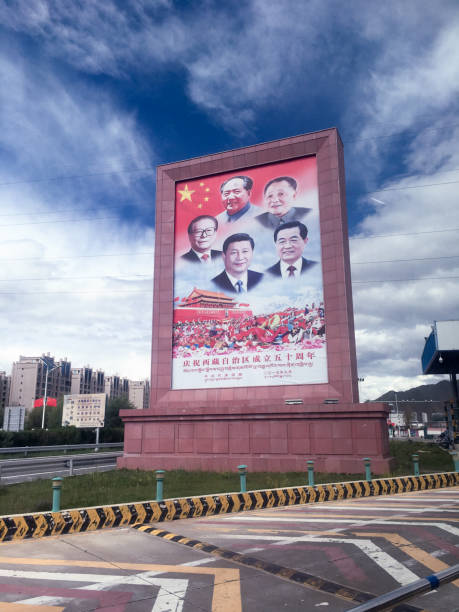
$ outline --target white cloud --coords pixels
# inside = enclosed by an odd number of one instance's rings
[[[459,211],[457,207],[457,185],[436,185],[428,188],[395,190],[395,188],[426,184],[426,179],[415,172],[412,177],[390,184],[394,191],[388,191],[383,194],[384,202],[365,217],[360,225],[361,230],[351,242],[351,260],[356,263],[352,266],[357,345],[359,364],[359,375],[372,382],[362,386],[366,400],[373,391],[375,397],[392,388],[401,389],[432,382],[431,377],[419,377],[424,339],[430,332],[430,326],[434,320],[456,319],[459,290],[459,249],[457,245],[457,234],[459,226]],[[444,182],[445,176],[439,173],[430,175],[427,182],[431,184]],[[425,157],[436,156],[436,146],[432,143],[425,151]],[[387,235],[380,238],[358,239],[365,235]],[[418,161],[423,154],[416,148],[413,153]],[[456,148],[451,146],[449,158],[457,154]],[[438,146],[445,151],[445,142],[439,141]],[[387,278],[387,282],[367,282]],[[390,376],[394,382],[387,387]],[[387,263],[361,263],[378,261]],[[421,278],[429,280],[410,280]]]
[[[134,379],[149,376],[149,348],[151,340],[151,295],[152,255],[103,257],[114,253],[153,252],[153,230],[124,220],[118,211],[100,211],[87,209],[126,203],[153,215],[153,174],[146,180],[147,188],[140,186],[134,174],[119,172],[127,155],[136,166],[151,166],[152,149],[142,138],[134,117],[118,109],[106,94],[79,86],[60,82],[59,78],[36,64],[33,68],[25,60],[14,63],[3,57],[0,71],[8,86],[7,94],[2,97],[3,111],[8,118],[2,133],[3,157],[0,197],[2,243],[0,249],[0,302],[3,315],[0,325],[1,342],[0,369],[10,370],[11,363],[21,355],[36,355],[48,351],[58,358],[66,356],[76,365],[90,364]],[[79,179],[51,180],[56,176],[78,175]],[[68,219],[62,223],[47,223],[58,219]],[[112,174],[98,173],[98,169],[109,170]],[[96,177],[86,176],[95,170]]]
[[[137,118],[118,109],[109,95],[78,80],[79,74],[108,75],[124,85],[134,76],[154,84],[170,69],[184,72],[184,86],[192,102],[234,135],[247,130],[257,134],[266,115],[288,107],[307,130],[309,117],[322,110],[322,117],[341,119],[341,125],[359,141],[345,146],[348,177],[387,191],[375,192],[358,202],[362,218],[355,237],[378,234],[414,234],[389,238],[352,241],[353,262],[401,259],[422,261],[353,265],[353,280],[389,279],[387,283],[354,284],[359,374],[366,377],[365,397],[375,397],[390,388],[403,388],[432,380],[419,377],[423,341],[432,320],[457,317],[458,280],[438,278],[459,275],[457,251],[456,232],[422,233],[459,226],[456,197],[457,185],[421,186],[458,180],[459,158],[457,116],[459,94],[459,16],[455,0],[436,4],[423,0],[381,3],[353,2],[343,11],[340,2],[272,3],[256,0],[239,9],[207,1],[202,10],[176,9],[172,2],[131,2],[128,8],[114,2],[76,4],[71,1],[24,1],[0,8],[0,20],[8,30],[26,35],[42,52],[38,59],[4,48],[0,69],[2,85],[2,156],[0,183],[72,174],[79,170],[122,170],[128,158],[134,168],[153,164],[151,146],[141,138]],[[109,370],[133,366],[148,374],[150,299],[119,294],[108,302],[92,295],[0,296],[15,324],[4,328],[9,352],[0,363],[5,370],[20,353],[48,351]],[[6,264],[2,268],[11,278],[26,275],[98,275],[106,278],[101,282],[72,280],[72,288],[87,287],[95,291],[144,286],[141,280],[122,280],[120,276],[151,272],[151,265],[140,260],[80,259],[44,262],[68,249],[70,255],[151,250],[152,234],[141,227],[100,222],[9,228],[5,256],[37,256],[35,262]],[[130,173],[121,173],[93,179],[0,186],[0,203],[3,212],[77,210],[86,206],[127,202],[147,211],[152,201]],[[432,281],[390,282],[422,276],[438,277]],[[55,69],[66,64],[73,69],[72,80]],[[45,281],[44,290],[57,290],[60,281]],[[398,142],[387,137],[404,129]],[[116,362],[117,346],[122,348],[123,360]],[[62,312],[72,313],[70,327]],[[330,106],[329,114],[317,105]]]

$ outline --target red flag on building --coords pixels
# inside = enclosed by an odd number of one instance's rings
[[[34,401],[34,408],[38,407],[42,407],[43,405],[43,398],[39,398]]]
[[[56,407],[57,405],[57,399],[55,398],[50,397],[48,398],[47,399],[47,406]]]

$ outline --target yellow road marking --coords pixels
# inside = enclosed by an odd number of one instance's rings
[[[62,607],[52,606],[23,604],[17,603],[4,602],[0,602],[1,608],[2,611],[7,612],[11,610],[11,612],[61,612],[66,608]]]
[[[249,528],[244,530],[245,532],[252,533],[274,533],[272,534],[289,533],[314,534],[322,536],[328,535],[333,536],[337,535],[337,531],[308,530],[290,529],[286,528],[280,529]],[[212,527],[212,531],[225,532],[235,532],[233,531],[241,532],[240,527],[236,526],[228,528],[216,526]],[[208,526],[199,526],[199,529],[206,529],[206,531],[210,531],[209,530]],[[197,524],[194,528],[198,528]],[[343,534],[344,536],[347,534]]]
[[[111,569],[121,569],[143,571],[155,571],[167,573],[214,575],[214,588],[212,602],[212,612],[242,612],[242,605],[240,587],[240,573],[239,569],[223,568],[195,567],[191,566],[127,563],[121,562],[111,563],[100,561],[62,560],[7,557],[0,557],[0,563],[24,565],[85,567]],[[50,612],[58,612],[64,608],[51,608]],[[39,612],[46,611],[46,608],[33,607]],[[26,611],[31,612],[31,608]]]
[[[408,555],[431,570],[437,572],[449,568],[447,564],[414,545],[408,540],[402,536],[396,533],[366,532],[354,532],[354,535],[360,537],[381,538],[385,538],[393,545],[399,548]],[[459,588],[459,579],[452,582]]]

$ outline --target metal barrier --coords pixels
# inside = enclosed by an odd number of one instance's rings
[[[375,612],[388,609],[401,602],[423,593],[436,589],[440,586],[459,578],[459,563],[446,569],[422,579],[384,594],[373,599],[350,610],[350,612]]]
[[[74,475],[76,469],[83,469],[82,464],[88,464],[86,469],[108,466],[107,462],[113,462],[114,467],[116,463],[116,458],[122,455],[122,451],[109,452],[93,454],[88,453],[70,456],[63,456],[39,457],[27,459],[10,459],[0,461],[0,482],[4,484],[8,481],[12,483],[16,478],[16,482],[21,482],[33,479],[27,475],[27,469],[34,468],[37,474],[40,468],[45,468],[49,472],[43,472],[43,478],[48,478],[50,473],[66,473],[70,476]],[[18,479],[22,477],[22,481]]]
[[[124,448],[124,442],[114,442],[110,443],[88,444],[78,444],[39,446],[11,447],[0,447],[0,455],[5,454],[18,454],[23,453],[25,457],[30,453],[44,452],[63,451],[65,452],[73,450],[80,450],[91,449],[96,450],[96,448]]]

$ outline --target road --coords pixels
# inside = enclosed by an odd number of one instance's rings
[[[68,611],[110,610],[116,612],[239,612],[327,610],[333,612],[350,610],[368,597],[384,593],[459,562],[459,487],[386,496],[264,510],[176,521],[96,532],[8,542],[0,545],[0,609],[7,612],[19,610]],[[408,602],[412,610],[427,609],[433,612],[459,612],[459,580]]]
[[[82,474],[91,472],[112,470],[116,468],[116,461],[117,457],[123,455],[122,451],[114,451],[110,452],[91,453],[45,457],[36,457],[28,459],[12,459],[0,461],[0,483],[3,485],[62,476]]]

